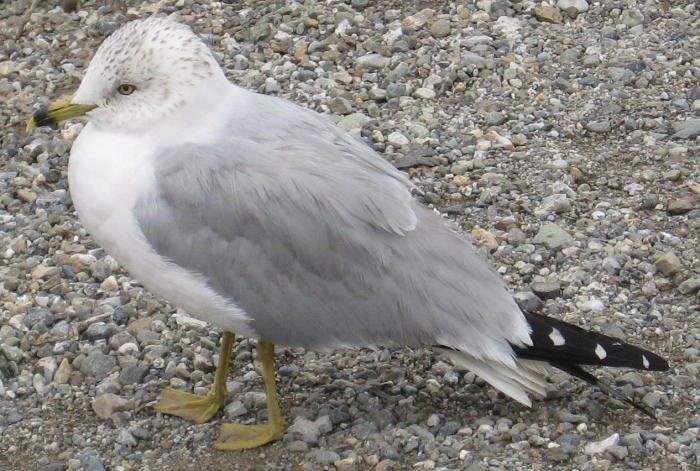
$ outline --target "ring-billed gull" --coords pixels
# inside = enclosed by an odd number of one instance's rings
[[[208,421],[223,405],[234,332],[257,339],[268,404],[269,423],[257,426],[225,425],[216,446],[223,449],[251,448],[282,437],[285,425],[275,394],[274,343],[322,350],[348,346],[402,345],[435,348],[521,403],[531,405],[528,393],[543,395],[548,367],[557,367],[622,397],[581,368],[581,364],[665,370],[668,362],[647,350],[540,315],[521,312],[499,277],[464,237],[436,212],[421,205],[413,195],[414,187],[407,177],[366,146],[318,114],[281,99],[252,93],[230,83],[208,49],[188,27],[160,18],[131,21],[106,39],[95,54],[75,95],[38,111],[28,126],[55,125],[84,113],[90,119],[72,147],[68,175],[72,198],[82,222],[96,240],[136,278],[156,294],[224,330],[219,363],[210,393],[206,397],[166,389],[156,410],[200,422]]]

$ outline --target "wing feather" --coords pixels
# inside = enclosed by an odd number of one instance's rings
[[[167,150],[153,160],[158,190],[140,201],[135,211],[142,231],[155,250],[183,267],[202,274],[216,291],[230,298],[253,319],[253,327],[264,339],[276,343],[324,349],[344,345],[442,345],[466,351],[476,359],[495,359],[514,367],[512,345],[529,343],[529,328],[503,283],[471,245],[435,212],[420,205],[411,194],[412,186],[407,178],[367,147],[333,127],[317,114],[296,107],[294,120],[283,126],[276,121],[290,104],[279,101],[274,108],[277,114],[267,113],[262,106],[257,129],[267,128],[281,134],[266,142],[261,131],[252,130],[247,122],[234,122],[233,131],[215,146],[190,145]]]

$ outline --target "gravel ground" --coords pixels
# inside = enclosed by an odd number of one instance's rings
[[[531,1],[257,1],[163,0],[156,3],[127,0],[99,1],[6,1],[0,10],[0,141],[0,469],[55,471],[222,469],[281,470],[698,470],[700,458],[700,300],[700,9],[694,1],[620,0],[609,2],[587,0]],[[160,11],[189,24],[213,46],[232,81],[263,93],[279,95],[327,114],[404,170],[425,190],[425,200],[458,221],[496,265],[524,306],[649,347],[672,361],[668,374],[599,369],[597,373],[658,412],[655,422],[562,373],[553,376],[548,396],[528,409],[498,393],[470,372],[455,369],[428,351],[356,349],[325,353],[278,348],[279,387],[290,428],[283,441],[249,452],[219,452],[210,448],[220,422],[259,422],[265,415],[260,376],[251,363],[255,343],[243,339],[235,348],[227,408],[210,423],[199,426],[155,413],[152,407],[162,386],[205,392],[212,379],[220,334],[144,290],[92,241],[75,217],[66,182],[68,150],[81,125],[25,134],[23,125],[36,107],[75,89],[93,51],[105,36],[128,20]]]

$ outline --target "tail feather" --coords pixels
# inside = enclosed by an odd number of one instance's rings
[[[438,351],[447,357],[454,363],[468,369],[482,378],[497,389],[519,402],[528,407],[532,405],[528,393],[544,397],[545,393],[547,365],[541,362],[526,360],[516,360],[516,370],[500,362],[489,361],[475,357],[461,351],[444,347],[434,347]]]

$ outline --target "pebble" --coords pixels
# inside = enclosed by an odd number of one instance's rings
[[[538,20],[551,23],[562,23],[564,19],[560,11],[556,8],[549,5],[544,4],[540,4],[532,9],[533,14]]]
[[[394,131],[387,136],[387,142],[392,145],[397,146],[402,146],[406,145],[410,143],[409,139],[407,138],[401,133],[397,131]]]
[[[673,251],[668,251],[658,255],[654,263],[655,267],[665,275],[667,276],[671,276],[679,272],[682,267],[682,263]]]
[[[123,410],[128,405],[128,401],[117,395],[110,393],[106,393],[94,398],[92,402],[92,408],[97,416],[105,420],[110,418],[115,411]]]
[[[80,370],[84,375],[88,376],[103,377],[112,371],[118,362],[115,357],[104,354],[96,350],[93,350],[80,365]]]
[[[588,455],[595,455],[600,454],[608,450],[612,447],[617,446],[619,439],[619,433],[615,433],[604,439],[597,442],[593,442],[586,444],[584,448],[584,452]]]
[[[450,21],[445,19],[438,19],[431,25],[430,30],[432,35],[436,37],[441,38],[449,35],[451,31]]]
[[[629,28],[639,25],[644,23],[645,19],[644,14],[640,10],[636,9],[626,9],[621,12],[620,18],[620,22]]]
[[[575,9],[578,13],[587,11],[589,8],[588,2],[585,0],[557,0],[557,6],[561,11],[566,11],[571,8]]]
[[[531,284],[531,288],[534,294],[536,294],[539,298],[543,300],[554,299],[560,295],[561,289],[561,284],[556,281],[548,281],[546,282],[535,282]]]
[[[88,448],[79,453],[78,459],[84,471],[105,471],[105,468],[101,459],[97,451],[91,448]]]
[[[346,131],[350,131],[363,128],[371,119],[365,115],[361,113],[352,113],[345,116],[338,121],[337,125]]]
[[[246,407],[241,401],[235,400],[227,405],[224,410],[225,415],[229,417],[238,417],[244,415],[248,413],[248,409]]]
[[[381,69],[385,67],[389,62],[389,58],[383,56],[379,54],[368,54],[358,58],[355,65],[357,69]]]
[[[607,133],[611,131],[612,127],[610,121],[606,120],[599,120],[597,121],[590,121],[586,123],[586,128],[592,132],[601,133]]]
[[[424,99],[431,99],[435,98],[436,94],[434,90],[427,88],[426,88],[421,87],[414,90],[413,95],[415,98]]]
[[[678,291],[682,294],[686,295],[695,293],[700,291],[700,278],[693,278],[683,281],[678,287]]]
[[[680,215],[685,214],[693,210],[695,206],[694,201],[690,198],[683,198],[679,199],[673,200],[668,203],[667,210],[669,214],[674,215]]]
[[[547,224],[540,227],[539,231],[533,239],[533,243],[538,244],[543,244],[550,249],[556,249],[573,244],[573,237],[559,226],[555,224]]]
[[[286,434],[292,440],[300,440],[310,445],[317,445],[320,435],[329,431],[329,427],[333,428],[329,418],[326,416],[313,421],[312,421],[304,417],[297,417],[292,425],[287,429]]]

